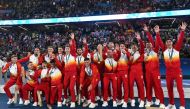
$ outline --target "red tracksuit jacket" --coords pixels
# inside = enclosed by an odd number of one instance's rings
[[[140,53],[139,51],[140,55],[139,57],[136,57],[136,53],[133,55],[135,59],[136,58],[138,59],[133,60],[133,62],[130,61],[130,71],[136,71],[134,72],[143,71],[142,67],[142,63],[144,60],[144,45],[142,41],[143,40],[138,41],[140,42]]]
[[[85,65],[82,66],[80,76],[80,83],[81,85],[84,84],[84,80],[87,78],[90,78],[91,80],[91,84],[93,87],[92,86],[93,90],[96,86],[93,85],[97,83],[98,80],[99,82],[100,76],[100,75],[96,66],[97,65],[91,64],[90,67],[92,71],[91,70],[92,74],[90,75],[87,74],[85,69]]]
[[[37,68],[37,66],[42,64],[43,60],[43,56],[41,55],[38,57],[37,57],[33,54],[31,55],[30,55],[21,59],[18,60],[18,62],[23,63],[24,62],[28,62],[26,61],[32,62],[35,68]]]
[[[184,36],[184,31],[181,31],[179,36],[178,40],[174,46],[171,50],[172,52],[173,50],[173,55],[171,52],[172,57],[169,56],[170,53],[169,52],[170,50],[166,48],[162,41],[160,37],[160,34],[158,33],[157,32],[156,37],[158,41],[158,42],[162,49],[164,53],[163,52],[164,56],[164,59],[166,67],[166,73],[169,72],[179,72],[177,73],[181,72],[181,66],[179,52],[181,48],[183,42]]]
[[[21,67],[22,67],[20,63],[18,62],[16,62],[17,68],[17,72],[14,72],[10,71],[10,79],[16,79],[17,80],[16,84],[22,84],[21,73]],[[7,63],[5,67],[2,69],[2,73],[4,74],[7,70],[10,70],[12,63],[10,62],[11,63]]]

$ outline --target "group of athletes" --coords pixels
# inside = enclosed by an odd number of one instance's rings
[[[53,47],[49,46],[46,54],[40,54],[40,48],[35,48],[33,53],[21,59],[17,59],[17,55],[13,54],[11,56],[11,62],[8,62],[1,72],[5,73],[10,72],[10,78],[4,87],[4,90],[9,99],[7,104],[11,104],[16,102],[18,92],[20,96],[19,104],[28,105],[33,101],[33,106],[42,106],[44,97],[48,108],[51,109],[53,104],[57,103],[57,107],[62,107],[62,105],[68,105],[72,108],[75,108],[77,102],[84,107],[95,108],[98,104],[97,100],[103,100],[102,107],[107,107],[110,99],[114,102],[112,104],[114,108],[121,104],[123,108],[127,108],[127,102],[133,107],[136,105],[134,97],[134,81],[137,85],[139,99],[138,100],[140,108],[153,106],[153,102],[152,98],[154,89],[156,99],[155,104],[164,109],[176,109],[173,90],[174,86],[174,80],[176,83],[177,89],[179,93],[180,101],[180,109],[185,109],[185,101],[182,81],[183,79],[180,63],[180,50],[183,43],[184,36],[184,32],[187,26],[187,24],[183,22],[180,26],[180,30],[177,41],[174,45],[172,39],[168,38],[164,44],[160,36],[160,30],[158,25],[154,27],[154,31],[157,37],[153,38],[147,25],[144,25],[143,29],[146,34],[148,41],[143,41],[140,36],[136,31],[135,36],[139,43],[131,43],[131,47],[127,48],[124,43],[115,44],[112,42],[102,44],[98,44],[97,49],[90,53],[88,49],[87,40],[83,38],[83,47],[77,47],[74,33],[71,33],[69,43],[64,47],[58,47],[58,53],[54,55],[54,51]],[[164,100],[164,94],[162,89],[161,82],[158,51],[161,47],[162,50],[166,68],[166,78],[169,100],[169,104],[165,107]],[[15,84],[15,90],[13,96],[10,89]],[[21,64],[27,62],[27,68],[24,68]],[[143,64],[145,69],[143,71]]]

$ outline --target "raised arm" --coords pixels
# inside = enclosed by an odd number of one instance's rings
[[[135,35],[137,39],[140,44],[140,54],[143,55],[144,55],[144,49],[145,47],[139,33],[137,32],[136,31]]]
[[[74,33],[71,33],[71,34],[70,38],[71,36],[70,44],[70,51],[71,55],[75,56],[76,58],[76,42],[74,38],[75,38]]]
[[[17,62],[22,63],[29,61],[29,57],[32,55],[28,55],[30,56],[27,56],[18,60]]]
[[[152,45],[154,48],[154,40],[151,34],[148,30],[148,29],[147,25],[144,25],[143,29],[146,34],[147,37],[149,41]]]
[[[180,25],[181,28],[179,29],[181,29],[178,40],[177,41],[177,42],[174,47],[176,50],[180,51],[181,47],[183,43],[184,37],[184,32],[187,26],[188,25],[184,22],[183,21],[181,27]]]
[[[158,53],[159,49],[159,44],[157,40],[155,40],[155,43],[154,52]]]
[[[88,47],[87,42],[85,37],[83,40],[83,44],[85,49],[83,53],[83,56],[86,57],[87,57],[88,53]]]
[[[157,44],[161,47],[162,51],[165,51],[166,48],[160,36],[160,32],[159,34],[160,30],[158,25],[157,24],[154,28],[154,30],[156,33],[156,38]]]

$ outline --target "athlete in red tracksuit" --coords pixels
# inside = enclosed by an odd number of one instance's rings
[[[177,89],[179,93],[180,101],[180,109],[184,109],[185,108],[185,104],[184,93],[182,81],[183,78],[181,68],[179,52],[183,43],[184,36],[184,32],[186,28],[187,24],[186,23],[182,23],[181,28],[181,30],[177,41],[175,45],[173,47],[173,43],[171,39],[166,40],[166,45],[165,47],[160,37],[159,30],[159,26],[157,26],[155,27],[156,37],[159,43],[159,44],[163,51],[165,64],[166,68],[166,80],[168,92],[169,98],[169,105],[165,108],[169,109],[170,108],[174,109],[176,108],[174,102],[174,92],[173,94],[174,81],[176,81]]]
[[[96,65],[92,64],[91,63],[90,59],[89,58],[85,58],[85,65],[82,66],[80,76],[80,89],[82,89],[83,96],[84,94],[87,99],[87,102],[83,104],[83,107],[85,107],[89,105],[89,108],[94,108],[96,107],[95,102],[95,91],[96,91],[95,89],[97,86],[100,79],[100,76],[97,68]]]
[[[157,42],[157,40],[155,44],[154,45],[154,41],[152,37],[152,36],[148,30],[147,26],[145,24],[144,29],[144,30],[148,38],[149,42],[146,43],[146,51],[144,55],[145,66],[146,72],[145,76],[146,84],[146,90],[147,102],[145,106],[148,107],[150,107],[152,104],[152,90],[154,87],[155,91],[155,95],[157,95],[158,99],[159,99],[161,104],[160,103],[160,108],[165,108],[164,101],[164,96],[163,91],[161,85],[160,70],[159,61],[158,52],[159,46]]]
[[[18,62],[17,61],[17,57],[16,55],[12,55],[11,58],[11,62],[6,64],[6,65],[2,70],[2,72],[3,74],[7,72],[8,70],[10,73],[10,77],[9,81],[7,81],[4,87],[4,90],[9,99],[10,100],[6,103],[8,104],[12,104],[14,101],[15,100],[11,93],[9,88],[15,84],[16,84],[16,89],[19,90],[20,98],[23,98],[22,91],[22,79],[21,75],[22,77],[21,71],[22,73],[22,67],[20,63]]]
[[[128,63],[130,56],[130,54],[126,48],[124,44],[120,44],[120,47],[121,55],[118,61],[117,74],[117,85],[118,101],[119,99],[118,105],[124,104],[121,106],[123,107],[127,107],[128,97],[128,73],[129,67]],[[124,93],[124,97],[122,97],[122,85],[123,83]],[[121,99],[123,98],[124,100]]]
[[[84,53],[81,47],[78,47],[77,50],[76,62],[77,64],[77,74],[76,87],[77,93],[78,93],[80,81],[80,75],[81,69],[84,64],[84,60],[87,56],[88,52],[88,46],[86,40],[87,39],[83,39],[84,49]]]
[[[76,47],[74,37],[74,33],[72,33],[71,36],[72,39],[70,41],[70,46],[66,46],[65,49],[65,53],[66,53],[64,57],[64,66],[65,64],[64,69],[64,96],[63,105],[65,105],[68,97],[67,92],[68,88],[69,89],[71,96],[71,103],[70,107],[73,108],[75,108],[75,103],[76,99],[74,87],[76,83],[77,70],[76,55]]]
[[[23,62],[27,62],[28,61],[33,63],[34,69],[37,69],[38,66],[42,64],[43,58],[42,54],[41,56],[40,53],[40,49],[39,48],[35,48],[34,50],[34,54],[28,56],[18,60],[18,62],[23,63]]]
[[[64,56],[63,51],[63,49],[60,45],[60,47],[58,47],[58,53],[56,57],[63,66],[63,60]]]
[[[144,107],[144,97],[145,99],[144,90],[144,86],[143,71],[142,64],[144,60],[144,45],[140,37],[139,33],[136,33],[136,37],[138,40],[140,44],[140,50],[138,50],[138,48],[136,44],[133,44],[131,48],[132,48],[130,60],[130,64],[129,81],[129,91],[130,89],[129,94],[130,92],[129,96],[131,100],[131,106],[134,107],[135,105],[134,95],[134,91],[133,86],[134,88],[134,82],[136,81],[137,86],[138,90],[139,97],[140,99],[140,103],[139,107]]]
[[[100,96],[101,97],[102,96],[103,98],[103,79],[104,67],[104,63],[102,54],[102,50],[103,48],[101,44],[98,44],[97,49],[97,50],[94,54],[94,52],[89,55],[91,55],[91,59],[94,64],[96,65],[100,74],[101,89],[99,89],[99,88],[97,85],[96,92],[96,96]],[[101,90],[101,94],[97,92],[100,92],[98,91]]]
[[[120,52],[118,52],[118,50],[116,55],[112,49],[110,49],[106,51],[108,52],[105,54],[103,56],[105,60],[104,61],[104,67],[105,65],[104,75],[103,82],[104,86],[103,84],[104,90],[104,96],[103,94],[104,101],[102,105],[103,107],[107,107],[108,105],[108,101],[107,103],[108,97],[108,93],[110,81],[112,82],[113,96],[113,107],[117,107],[116,99],[117,97],[117,73],[116,75],[117,71],[117,62],[120,56]],[[107,54],[107,57],[106,55]]]
[[[57,107],[62,107],[62,102],[61,104],[62,100],[62,71],[61,73],[62,69],[62,66],[60,62],[59,62],[55,56],[56,55],[52,55],[51,62],[50,60],[51,69],[50,67],[48,73],[50,76],[50,105],[53,105],[57,99]]]
[[[47,63],[49,69],[51,67],[50,62],[53,55],[54,57],[54,52],[53,54],[54,50],[52,46],[48,46],[47,54],[43,54],[42,56],[43,58],[42,63],[43,61],[47,62]]]
[[[47,106],[49,107],[50,89],[50,83],[51,79],[50,81],[51,77],[50,79],[49,69],[47,67],[47,63],[44,61],[42,64],[42,69],[38,70],[38,77],[40,77],[40,81],[39,84],[36,85],[34,89],[34,102],[33,106],[41,105],[42,104],[39,100],[38,102],[38,97],[37,95],[38,91],[42,91],[45,95]]]
[[[30,102],[29,98],[28,97],[29,91],[32,91],[33,92],[35,87],[38,83],[38,79],[37,81],[38,77],[37,79],[38,74],[37,70],[34,70],[33,64],[34,63],[30,62],[28,64],[28,69],[25,73],[26,77],[26,83],[27,84],[23,85],[22,89],[23,93],[23,99],[25,100],[24,105],[28,105]]]

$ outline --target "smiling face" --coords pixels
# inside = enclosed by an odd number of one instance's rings
[[[120,44],[120,50],[125,50],[125,48],[126,48],[124,44]]]
[[[29,63],[28,64],[28,69],[32,70],[33,68],[33,63],[31,62]]]
[[[133,44],[131,47],[132,51],[134,51],[134,52],[138,50],[138,48],[136,44]]]
[[[114,48],[114,43],[113,42],[109,42],[108,45],[109,48],[112,49]]]
[[[172,40],[167,40],[166,43],[167,48],[170,49],[173,47],[173,43]]]
[[[108,58],[112,58],[113,56],[113,51],[109,49],[107,52],[107,56]]]
[[[63,49],[64,48],[60,47],[58,49],[58,54],[62,54],[63,53]]]
[[[15,56],[11,58],[11,62],[14,63],[16,63],[18,58]]]
[[[149,50],[153,49],[152,48],[152,44],[148,42],[147,44],[146,42],[146,48]]]
[[[65,48],[65,53],[68,54],[70,53],[70,48],[71,47],[67,46]]]
[[[82,49],[80,48],[77,49],[77,54],[80,55],[83,53]]]
[[[49,55],[53,54],[54,49],[52,47],[48,47],[48,54],[51,54]]]
[[[90,60],[86,60],[84,61],[85,67],[89,67],[91,62]]]
[[[34,55],[36,55],[40,54],[40,49],[39,48],[35,48],[34,51]]]

